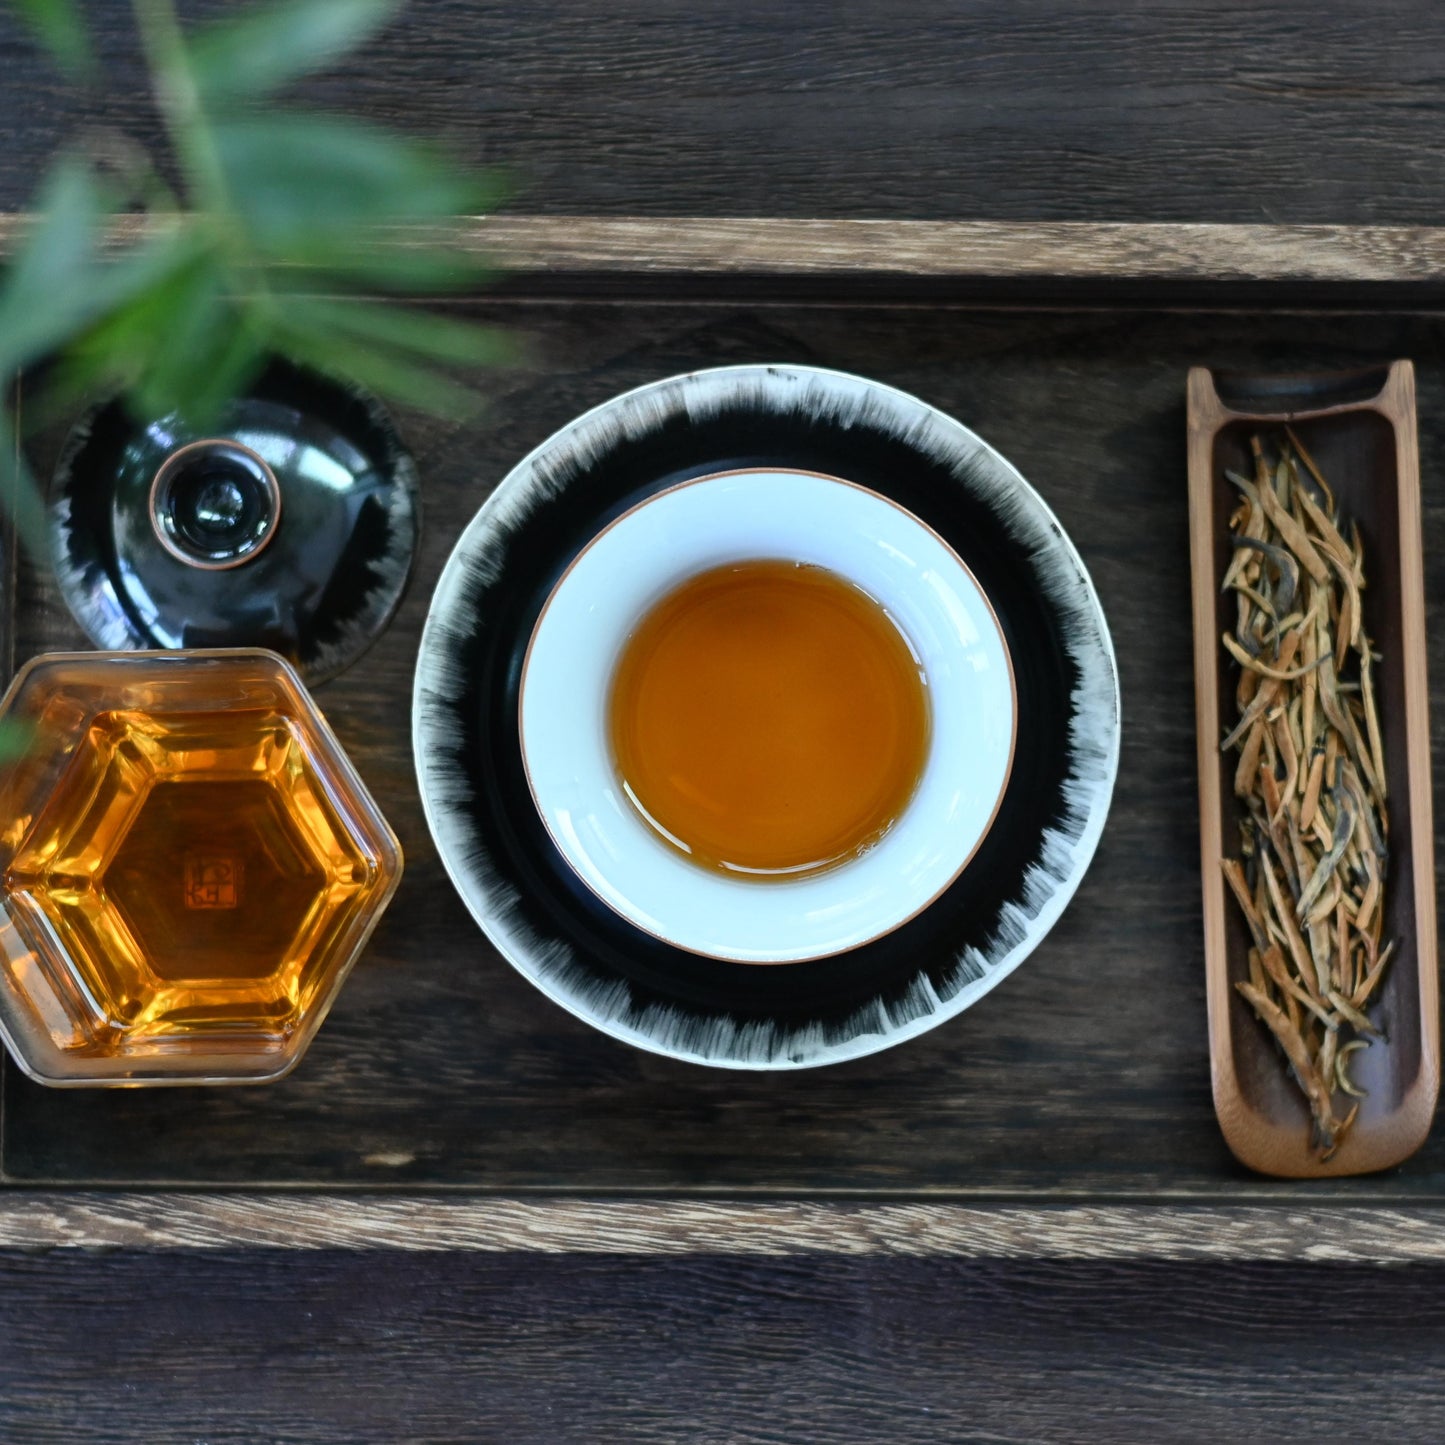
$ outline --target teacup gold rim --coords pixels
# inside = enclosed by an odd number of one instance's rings
[[[678,950],[722,962],[757,967],[782,967],[837,957],[889,937],[934,905],[968,867],[994,826],[1011,780],[1017,745],[1019,714],[1016,672],[1007,638],[990,597],[966,562],[937,530],[902,504],[870,487],[814,469],[782,466],[734,467],[677,482],[637,502],[596,532],[571,560],[551,587],[530,633],[519,678],[516,722],[524,776],[536,813],[566,865],[596,899],[630,926]],[[1003,653],[1008,677],[1010,704],[1010,734],[1007,760],[992,808],[975,842],[956,870],[910,913],[878,931],[841,948],[784,959],[742,959],[693,946],[651,928],[622,912],[593,886],[569,858],[539,797],[528,755],[523,719],[523,707],[534,648],[550,609],[578,564],[616,527],[661,499],[698,485],[737,476],[756,476],[762,474],[810,477],[854,490],[888,505],[927,533],[949,554],[972,583],[987,612]],[[838,865],[845,870],[857,859]]]

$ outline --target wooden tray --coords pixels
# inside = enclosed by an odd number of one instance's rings
[[[1398,1173],[1298,1185],[1254,1178],[1231,1158],[1211,1110],[1198,861],[1183,391],[1191,364],[1252,371],[1336,369],[1418,358],[1426,556],[1445,556],[1445,317],[1440,316],[1445,233],[1419,230],[543,220],[517,219],[466,233],[505,252],[520,269],[504,293],[455,303],[531,335],[534,369],[479,377],[490,407],[466,425],[402,416],[424,477],[425,533],[416,579],[395,624],[364,661],[317,696],[404,842],[409,867],[397,900],[301,1068],[281,1085],[254,1089],[104,1092],[44,1091],[7,1066],[0,1103],[0,1243],[376,1243],[521,1248],[942,1250],[985,1253],[1445,1256],[1445,1133],[1440,1128]],[[815,362],[893,382],[960,417],[1013,460],[1060,516],[1090,567],[1112,625],[1124,693],[1124,757],[1110,822],[1089,877],[1048,942],[988,1000],[921,1040],[855,1064],[785,1077],[708,1072],[635,1052],[587,1029],[532,990],[485,944],[445,878],[423,824],[405,731],[412,667],[430,590],[458,531],[509,465],[571,416],[627,387],[691,367],[757,359]],[[14,609],[16,657],[81,641],[48,580],[22,564]],[[1445,679],[1438,572],[1432,601],[1431,674]],[[43,472],[60,440],[51,435],[32,448]]]
[[[1424,602],[1414,368],[1408,360],[1387,367],[1307,376],[1217,376],[1206,368],[1191,369],[1188,381],[1189,467],[1204,925],[1214,1102],[1227,1141],[1239,1160],[1264,1173],[1303,1178],[1368,1172],[1400,1163],[1425,1141],[1435,1110],[1440,1074],[1439,1010]],[[1222,756],[1217,743],[1232,723],[1234,670],[1218,640],[1232,625],[1232,605],[1219,586],[1231,550],[1227,519],[1236,503],[1223,468],[1249,472],[1249,437],[1276,431],[1290,424],[1326,476],[1336,479],[1340,506],[1367,537],[1367,593],[1371,635],[1382,652],[1379,685],[1394,858],[1385,903],[1386,935],[1399,943],[1376,1006],[1387,1036],[1357,1060],[1357,1082],[1367,1092],[1352,1130],[1328,1160],[1311,1147],[1309,1117],[1301,1093],[1285,1075],[1274,1047],[1233,986],[1247,975],[1247,939],[1238,909],[1225,899],[1220,859],[1236,856],[1240,808],[1233,794],[1234,755]]]

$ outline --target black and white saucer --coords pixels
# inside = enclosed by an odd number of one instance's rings
[[[1119,689],[1107,624],[1081,560],[1046,505],[1007,461],[962,425],[914,397],[860,378],[809,367],[739,365],[663,380],[608,401],[551,436],[501,482],[460,538],[434,596],[417,666],[413,723],[417,772],[429,823],[445,866],[478,923],[510,962],[553,1000],[618,1039],[689,1062],[752,1069],[807,1067],[858,1057],[918,1035],[966,1009],[1023,961],[1060,915],[1085,872],[1103,828],[1119,759]],[[702,880],[687,894],[686,861],[650,858],[609,797],[596,743],[605,658],[631,611],[695,567],[780,546],[848,572],[877,565],[871,588],[897,610],[910,583],[895,558],[919,548],[914,572],[948,576],[954,593],[938,615],[974,607],[979,621],[969,666],[991,671],[986,710],[1000,726],[968,737],[957,727],[936,728],[924,801],[963,797],[975,757],[978,799],[954,811],[969,821],[920,865],[928,849],[883,848],[816,881],[808,908],[799,884]],[[845,524],[829,493],[802,493],[831,481],[835,491],[894,505]],[[523,719],[523,682],[534,637],[547,637]],[[535,775],[542,749],[553,762],[544,788],[524,765],[524,732]],[[959,565],[924,559],[924,533]],[[764,924],[750,908],[748,889],[778,916]],[[915,833],[944,831],[909,805]],[[783,901],[798,888],[796,916]],[[999,736],[1012,752],[1000,767]]]

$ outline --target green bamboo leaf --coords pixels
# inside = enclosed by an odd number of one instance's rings
[[[28,384],[23,419],[26,431],[31,433],[73,417],[79,409],[118,392],[133,393],[157,366],[173,367],[179,359],[172,352],[170,340],[190,307],[188,269],[196,264],[196,256],[185,254],[187,248],[164,246],[158,255],[132,258],[115,264],[145,278],[146,284],[136,286],[132,294],[113,297],[114,304],[57,346],[39,378]],[[218,382],[187,372],[180,385],[183,399],[186,385],[205,398]],[[208,363],[191,356],[188,361],[193,370],[203,370]]]
[[[114,259],[103,259],[99,248],[108,197],[84,162],[68,157],[55,165],[39,197],[40,216],[0,286],[0,380],[60,350],[134,296],[154,286],[188,262],[205,243],[199,229],[180,224],[161,230]]]
[[[314,324],[303,324],[289,305],[280,309],[270,336],[275,349],[300,364],[355,383],[386,399],[432,413],[459,417],[474,413],[481,401],[476,393],[441,371],[375,345],[369,345],[347,335],[319,331]]]
[[[249,315],[241,313],[234,323],[214,335],[205,365],[172,390],[174,409],[197,428],[207,429],[214,425],[228,402],[244,393],[251,382],[263,371],[271,352],[267,340]]]
[[[0,763],[7,763],[27,755],[40,742],[38,729],[31,723],[11,718],[0,719]]]
[[[40,490],[20,449],[7,406],[0,406],[0,513],[4,514],[27,550],[37,559],[48,556],[48,535],[44,504]]]
[[[509,337],[501,331],[470,321],[394,304],[365,300],[294,296],[283,302],[293,324],[304,326],[321,335],[372,345],[445,365],[468,366],[505,364],[515,359],[515,349]]]
[[[408,238],[392,243],[383,234],[359,237],[350,227],[343,236],[328,227],[323,234],[280,238],[280,244],[262,248],[280,289],[294,289],[303,285],[325,290],[331,282],[342,288],[402,295],[448,295],[475,290],[498,278],[497,268],[487,257],[446,244],[416,244]]]
[[[177,307],[184,304],[195,259],[191,257],[125,299],[66,343],[40,385],[32,393],[25,411],[27,425],[47,425],[62,418],[66,412],[102,394],[131,390],[149,367],[157,350],[165,346]]]
[[[24,415],[28,430],[50,425],[100,396],[123,392],[136,395],[149,388],[149,394],[165,398],[161,410],[212,409],[211,394],[229,384],[229,372],[211,375],[221,355],[229,355],[227,332],[237,326],[228,310],[218,315],[217,293],[228,288],[225,269],[214,250],[214,238],[198,227],[155,239],[142,251],[113,262],[108,272],[130,283],[110,296],[112,304],[60,345],[42,383],[31,388]]]
[[[43,432],[53,427],[72,423],[81,412],[126,390],[133,384],[138,368],[132,365],[118,370],[103,360],[67,354],[37,378],[27,379],[21,423],[22,434],[28,436]]]
[[[207,427],[217,419],[223,406],[263,369],[266,345],[254,306],[233,293],[233,279],[213,257],[203,257],[158,301],[162,324],[150,326],[154,340],[144,363],[126,389],[135,416],[145,418],[178,414],[197,427]]]
[[[92,171],[86,163],[72,156],[56,162],[42,187],[38,202],[40,217],[10,267],[0,294],[0,377],[7,376],[63,341],[91,314],[94,304],[91,291],[97,241],[105,208]]]
[[[228,187],[250,236],[272,255],[294,244],[321,245],[329,237],[355,237],[358,228],[432,221],[491,208],[501,192],[494,178],[466,173],[440,148],[361,123],[326,115],[292,112],[262,116],[225,118],[214,126],[215,144]]]
[[[77,4],[72,0],[10,0],[11,7],[42,44],[65,73],[77,78],[88,76],[95,70],[95,59],[88,32]]]
[[[228,100],[257,98],[307,73],[324,69],[364,42],[391,19],[400,7],[400,0],[285,0],[251,9],[240,18],[214,22],[195,33],[189,45],[193,77],[204,104],[213,107]]]

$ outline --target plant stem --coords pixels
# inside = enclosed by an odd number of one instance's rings
[[[233,210],[213,135],[205,117],[172,0],[132,0],[145,57],[168,134],[195,193],[193,201],[197,208],[225,214]]]
[[[268,280],[248,250],[241,213],[231,194],[221,156],[197,86],[173,0],[132,0],[143,50],[168,135],[185,174],[192,218],[202,227],[228,279],[229,300],[241,319],[263,315],[271,304]]]

